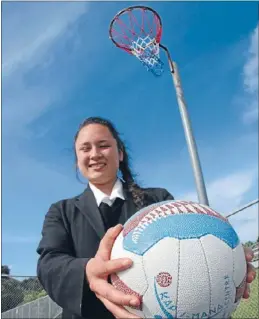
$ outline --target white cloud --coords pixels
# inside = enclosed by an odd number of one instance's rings
[[[17,244],[37,245],[40,239],[43,220],[45,215],[51,204],[63,198],[71,197],[81,193],[85,186],[79,183],[76,179],[75,174],[72,169],[67,171],[65,175],[59,172],[53,167],[49,167],[44,163],[39,162],[23,154],[16,145],[12,145],[8,158],[4,163],[4,173],[3,182],[5,193],[2,210],[4,217],[4,230],[2,234],[2,242],[4,245]],[[13,219],[17,220],[15,225],[9,224]],[[3,245],[3,250],[6,255],[7,247]],[[17,165],[17,154],[19,154],[19,165]],[[37,202],[37,208],[35,211],[35,202]],[[13,200],[13,194],[15,194],[15,200]],[[37,216],[35,219],[35,212]]]
[[[258,238],[259,234],[258,227],[258,204],[253,205],[255,206],[250,207],[245,210],[238,213],[229,218],[229,220],[239,236],[241,241],[244,243],[250,240],[254,241]]]
[[[243,202],[244,196],[251,188],[253,184],[256,177],[256,172],[253,170],[249,171],[239,172],[235,173],[219,179],[211,183],[208,188],[208,193],[210,197],[210,201],[215,208],[223,212],[227,212],[238,206]]]
[[[62,79],[57,81],[50,76],[46,82],[46,76],[53,66],[55,66],[59,57],[55,53],[56,42],[62,37],[71,37],[72,25],[76,23],[81,16],[87,12],[90,3],[80,2],[47,2],[29,3],[7,3],[3,4],[2,23],[2,73],[3,77],[2,86],[2,117],[4,122],[3,131],[4,136],[13,137],[25,137],[29,135],[26,131],[27,125],[36,119],[52,105],[59,102],[64,95],[64,89]],[[36,73],[38,81],[31,83],[28,75],[36,66],[38,68]],[[77,34],[73,34],[74,40]],[[47,126],[44,131],[47,132]]]
[[[225,216],[241,206],[247,204],[245,201],[247,194],[252,188],[258,179],[257,169],[252,169],[234,173],[217,179],[208,184],[207,189],[210,207],[214,209]],[[254,240],[258,237],[258,205],[256,205],[244,210],[230,218],[230,221],[240,237],[241,241]],[[198,202],[197,196],[195,192],[189,191],[191,192],[186,193],[179,197],[179,198]]]
[[[5,122],[5,130],[7,130],[13,134],[17,131],[19,135],[22,129],[29,123],[36,118],[50,105],[59,99],[60,95],[59,90],[55,87],[46,87],[39,85],[31,87],[28,87],[23,79],[17,75],[17,78],[13,80],[13,85],[12,89],[15,94],[7,94],[11,91],[10,84],[6,85],[6,91],[3,92],[3,104],[2,115]]]
[[[249,57],[244,67],[244,83],[245,87],[248,92],[253,93],[258,91],[258,25],[253,32],[251,36],[249,51]]]
[[[25,236],[20,235],[2,234],[2,243],[5,244],[34,244],[39,242],[40,237],[38,236],[31,236],[23,235]]]
[[[245,100],[247,104],[246,110],[243,115],[243,119],[245,123],[250,123],[255,122],[258,118],[258,24],[252,34],[250,38],[250,42],[246,62],[243,69],[243,74],[244,88],[246,96]]]
[[[217,179],[209,183],[207,187],[207,191],[210,204],[211,207],[226,215],[226,214],[239,206],[244,200],[246,194],[252,187],[257,177],[257,169],[252,169],[234,173]],[[192,191],[184,194],[179,198],[190,200],[198,201],[196,193]]]
[[[2,31],[2,75],[7,76],[13,73],[20,66],[28,63],[30,67],[40,60],[57,37],[67,30],[71,24],[75,22],[81,15],[85,13],[88,7],[88,3],[82,2],[71,2],[61,3],[58,2],[54,3],[19,3],[21,4],[6,3],[3,8]]]

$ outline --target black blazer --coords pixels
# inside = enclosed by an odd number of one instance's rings
[[[114,318],[89,288],[85,274],[85,267],[90,258],[94,257],[98,249],[100,241],[105,234],[105,230],[101,216],[96,203],[94,195],[89,186],[81,195],[70,199],[62,200],[52,205],[45,217],[42,233],[42,238],[36,251],[40,256],[38,261],[37,272],[38,277],[45,290],[56,303],[63,308],[62,318],[77,319],[82,318],[91,319],[95,319],[99,318],[106,319]],[[161,188],[145,188],[147,203],[150,204],[166,200],[174,199],[172,195],[166,190]],[[120,223],[125,223],[137,210],[130,194],[124,187],[125,199],[122,208]]]

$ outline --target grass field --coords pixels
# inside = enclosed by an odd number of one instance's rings
[[[233,319],[239,318],[242,319],[258,319],[259,317],[259,298],[258,294],[259,282],[259,272],[257,269],[257,274],[255,279],[251,286],[250,298],[247,300],[242,300],[238,308],[234,314],[232,316]]]

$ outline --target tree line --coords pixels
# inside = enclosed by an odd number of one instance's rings
[[[259,244],[259,235],[256,241],[248,241],[244,243],[244,246],[251,247],[253,247],[257,244]]]
[[[10,268],[6,265],[1,265],[1,289],[2,293],[1,298],[1,302],[2,312],[4,312],[14,308],[20,305],[30,302],[39,298],[47,295],[45,291],[41,285],[37,277],[31,277],[20,280],[16,279],[10,275]]]

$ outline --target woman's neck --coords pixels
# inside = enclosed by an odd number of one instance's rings
[[[107,195],[110,196],[112,192],[114,186],[117,180],[117,178],[114,180],[112,180],[103,184],[93,183],[92,184],[97,188]]]

